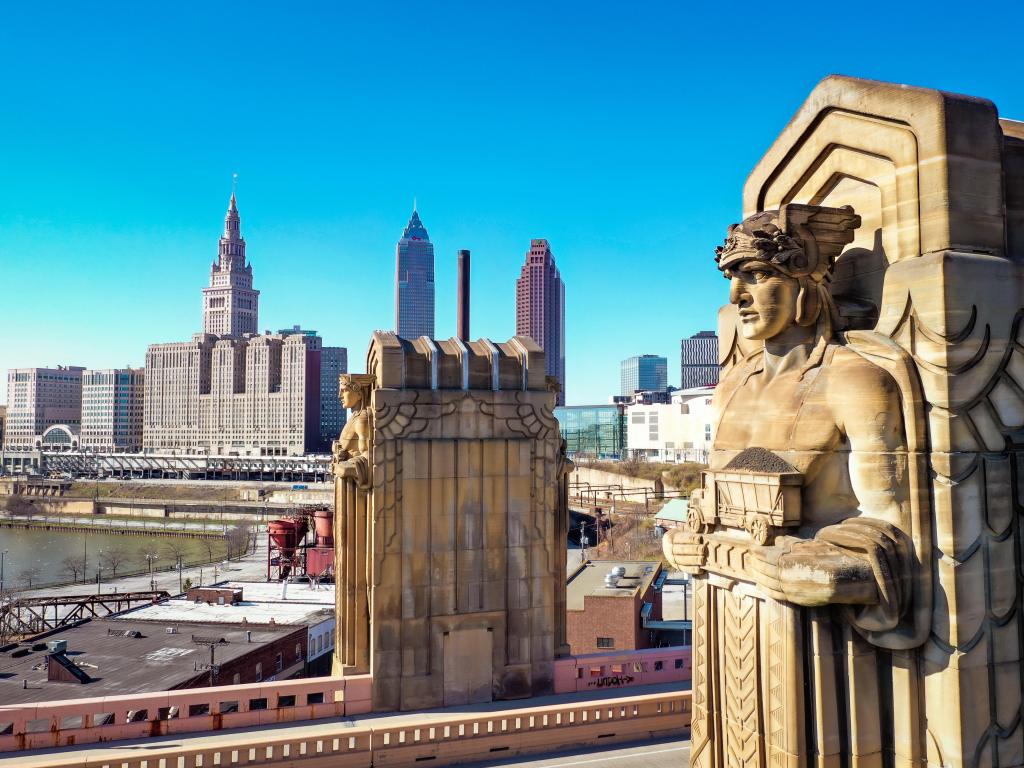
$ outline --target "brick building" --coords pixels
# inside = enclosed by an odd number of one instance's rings
[[[48,634],[40,643],[30,639],[0,651],[0,700],[8,704],[205,687],[211,684],[211,643],[213,647],[213,685],[244,684],[330,674],[334,630],[334,586],[291,584],[283,594],[280,584],[225,582],[209,588],[190,591],[190,597],[179,597],[87,622]]]
[[[661,589],[667,575],[658,561],[587,560],[569,575],[567,586],[567,638],[571,651],[575,655],[648,648],[653,646],[652,639],[655,630],[644,625],[650,622],[662,622],[662,600]]]

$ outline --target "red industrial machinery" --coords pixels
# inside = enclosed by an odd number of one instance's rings
[[[334,561],[333,524],[333,510],[327,506],[311,506],[300,508],[287,515],[268,523],[268,558],[267,575],[268,581],[293,577],[315,579],[332,578]]]

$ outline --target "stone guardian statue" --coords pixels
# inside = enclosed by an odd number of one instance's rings
[[[729,370],[715,392],[716,431],[708,471],[690,501],[689,525],[664,536],[665,554],[675,566],[694,575],[692,764],[701,768],[733,766],[804,766],[825,755],[845,766],[870,757],[880,766],[881,725],[912,717],[918,694],[915,650],[927,639],[931,614],[930,537],[923,405],[916,371],[908,356],[892,341],[871,331],[848,331],[829,286],[834,263],[861,221],[852,209],[790,204],[752,216],[731,227],[715,261],[728,281],[741,337],[751,351]]]
[[[366,540],[369,533],[368,502],[371,485],[371,468],[373,427],[370,399],[374,376],[366,374],[342,374],[339,379],[339,393],[343,406],[350,410],[350,417],[332,446],[332,471],[335,477],[335,499],[334,538],[336,550],[344,554],[338,561],[336,569],[336,614],[339,642],[336,649],[334,674],[366,674],[369,670],[369,642],[365,622],[360,619],[366,611],[368,579],[366,557]]]

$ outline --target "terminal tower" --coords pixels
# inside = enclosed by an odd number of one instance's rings
[[[259,291],[253,289],[252,269],[245,259],[245,242],[240,233],[240,221],[235,194],[232,193],[225,219],[224,231],[219,243],[218,259],[211,265],[210,286],[203,289],[203,333],[221,336],[239,336],[258,333],[258,303]]]

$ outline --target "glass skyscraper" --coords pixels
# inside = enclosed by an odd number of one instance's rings
[[[627,447],[626,408],[618,403],[606,405],[568,406],[555,407],[554,414],[559,423],[561,433],[566,442],[567,452],[571,455],[585,455],[597,458],[619,459]]]
[[[702,331],[681,341],[681,389],[708,386],[716,386],[719,378],[718,337],[714,331]]]
[[[639,391],[662,391],[668,389],[667,374],[667,358],[655,355],[642,355],[629,358],[621,362],[621,395],[627,396]]]
[[[435,287],[433,246],[415,208],[396,248],[396,270],[395,291],[396,333],[401,337],[412,339],[422,336],[435,337]]]

